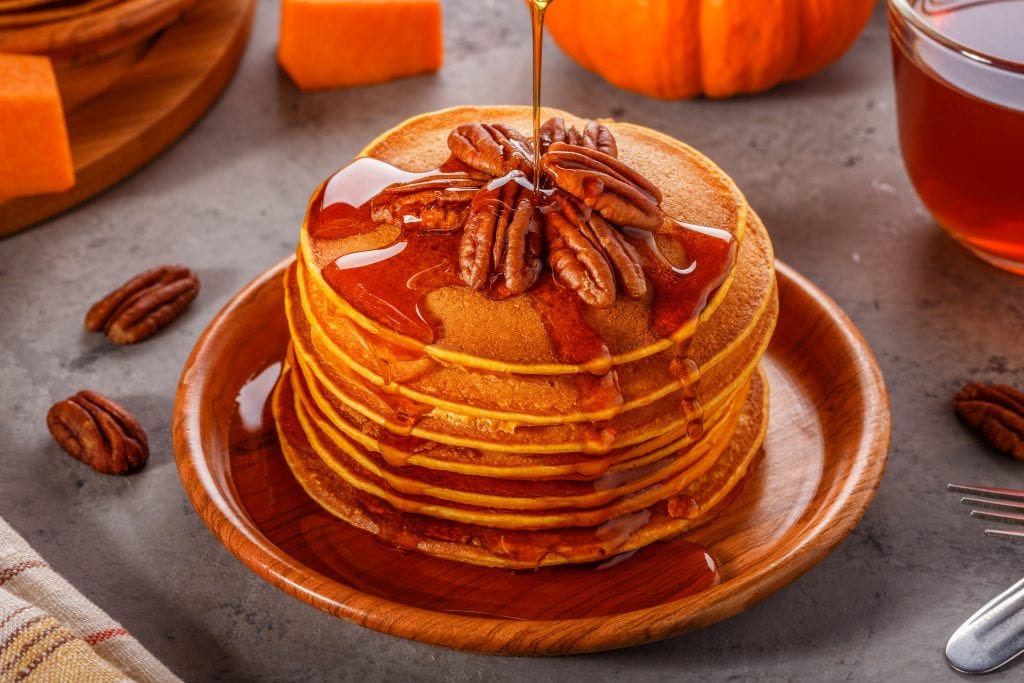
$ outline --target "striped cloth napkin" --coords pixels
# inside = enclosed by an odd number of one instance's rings
[[[180,682],[178,678],[146,650],[122,627],[82,595],[50,567],[4,520],[0,517],[0,683],[19,681],[103,683],[109,681]]]

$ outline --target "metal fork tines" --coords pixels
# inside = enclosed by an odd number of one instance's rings
[[[957,484],[950,483],[947,489],[952,492],[970,494],[961,498],[961,503],[972,507],[971,516],[986,520],[1009,524],[1024,525],[1024,491],[1019,490]],[[1024,540],[1024,531],[1015,531],[1000,529],[985,529],[985,535],[1018,540]]]

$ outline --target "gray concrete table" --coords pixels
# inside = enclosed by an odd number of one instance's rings
[[[904,174],[895,134],[889,48],[882,10],[847,57],[817,77],[756,96],[723,101],[661,102],[619,91],[579,68],[549,45],[545,103],[592,117],[610,116],[663,130],[704,150],[734,177],[769,227],[779,256],[814,280],[847,311],[876,351],[892,394],[894,435],[888,471],[863,523],[838,550],[797,582],[732,619],[688,636],[616,652],[554,659],[507,659],[459,653],[378,634],[326,615],[280,592],[242,566],[205,528],[183,493],[174,464],[169,432],[174,391],[183,362],[208,319],[247,281],[292,251],[309,193],[378,133],[412,114],[461,103],[529,103],[529,34],[525,9],[517,0],[451,0],[446,3],[446,65],[439,74],[374,87],[310,94],[299,93],[275,66],[277,2],[261,0],[252,39],[238,75],[216,106],[180,143],[111,191],[54,220],[0,242],[0,512],[62,574],[116,618],[177,673],[188,680],[589,680],[770,678],[940,680],[954,678],[940,654],[949,633],[981,603],[1020,577],[1020,546],[986,538],[944,486],[951,480],[1024,487],[1024,465],[987,451],[952,418],[948,400],[963,382],[974,379],[1024,384],[1024,281],[983,265],[941,233],[921,208]],[[44,416],[51,403],[81,388],[93,388],[121,399],[148,429],[153,453],[146,471],[129,478],[102,477],[62,454],[45,431]],[[168,262],[186,263],[199,272],[204,290],[184,318],[142,346],[115,348],[81,330],[82,314],[94,298],[146,266]]]

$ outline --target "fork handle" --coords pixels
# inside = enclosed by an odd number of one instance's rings
[[[960,672],[968,674],[984,674],[998,669],[1024,652],[1024,580],[1023,578],[986,604],[960,626],[952,635],[946,647],[945,654],[950,666]]]

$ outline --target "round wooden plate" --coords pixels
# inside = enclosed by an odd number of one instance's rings
[[[671,560],[679,540],[653,544],[620,563],[583,594],[544,603],[543,596],[567,594],[551,588],[573,579],[573,572],[606,571],[595,567],[518,572],[473,567],[391,549],[328,515],[307,497],[282,461],[266,399],[276,379],[287,338],[280,278],[290,259],[267,271],[235,296],[207,327],[186,364],[176,400],[173,433],[178,468],[186,490],[201,517],[226,547],[256,573],[288,593],[324,611],[386,633],[459,649],[501,654],[544,655],[586,652],[633,645],[677,635],[727,618],[793,581],[826,556],[858,524],[882,477],[889,443],[890,419],[887,391],[868,345],[838,306],[806,279],[781,263],[778,267],[781,309],[777,330],[763,363],[772,389],[770,424],[762,462],[724,514],[685,539],[705,545],[722,565],[723,582],[705,591],[682,598],[672,590],[672,577],[681,570]],[[545,604],[543,611],[524,619],[519,603]]]
[[[65,192],[15,198],[0,202],[0,236],[18,230],[61,212],[110,187],[146,163],[180,137],[205,113],[229,82],[243,54],[253,17],[255,0],[198,0],[196,4],[136,55],[136,61],[128,66],[115,59],[113,81],[102,93],[84,93],[91,98],[67,114],[67,125],[76,178],[75,186]],[[68,83],[99,75],[91,69],[81,75],[57,73],[65,89],[81,94],[77,85]]]

